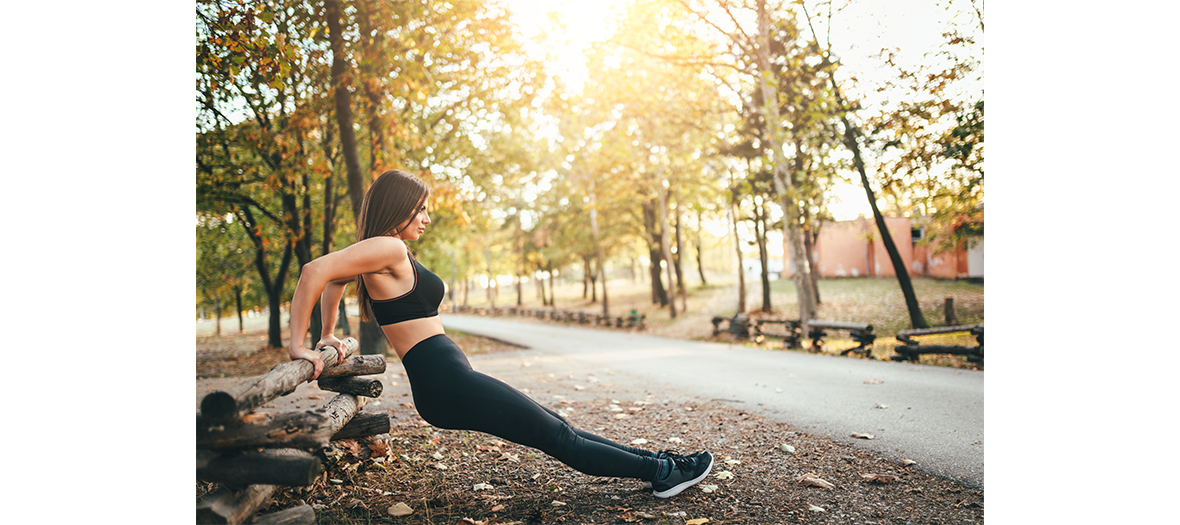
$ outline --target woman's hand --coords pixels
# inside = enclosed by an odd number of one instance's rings
[[[344,344],[343,342],[333,335],[329,335],[324,337],[317,343],[315,347],[317,351],[327,346],[333,347],[337,350],[338,354],[337,364],[342,363],[345,357]]]
[[[323,361],[319,351],[300,347],[298,348],[289,348],[289,355],[292,360],[303,359],[307,360],[313,364],[314,370],[313,375],[309,381],[317,379],[324,367]]]

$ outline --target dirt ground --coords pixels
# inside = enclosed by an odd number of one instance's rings
[[[983,523],[983,493],[921,472],[918,465],[908,466],[750,414],[722,401],[660,398],[645,392],[568,391],[568,395],[544,395],[545,405],[564,414],[572,424],[619,442],[651,450],[711,451],[716,459],[708,479],[670,499],[657,499],[636,480],[592,477],[579,473],[537,451],[476,432],[439,430],[420,420],[409,397],[403,402],[382,404],[394,422],[389,434],[363,440],[338,440],[327,455],[327,471],[310,487],[280,487],[256,516],[306,504],[313,505],[319,523],[492,524],[754,524],[798,523],[913,524]],[[287,358],[284,351],[266,349],[263,333],[197,339],[197,378],[258,376]],[[471,356],[516,348],[464,334],[451,335]],[[197,500],[219,487],[215,484],[196,481]],[[391,511],[407,508],[410,514],[395,516]]]

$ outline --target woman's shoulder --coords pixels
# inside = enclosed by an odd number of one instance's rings
[[[350,248],[355,251],[362,252],[383,257],[387,257],[397,260],[405,258],[408,251],[407,247],[403,240],[389,236],[379,236],[363,240],[353,244]]]

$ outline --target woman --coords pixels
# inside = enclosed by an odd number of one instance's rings
[[[437,428],[481,431],[540,450],[579,471],[596,476],[637,478],[649,483],[656,497],[668,498],[701,481],[710,473],[714,458],[707,452],[683,455],[661,451],[656,453],[625,446],[572,427],[564,418],[501,381],[473,370],[461,349],[447,337],[436,311],[444,296],[444,282],[412,257],[405,243],[419,239],[430,221],[427,211],[428,189],[421,181],[401,171],[391,169],[375,180],[365,195],[359,217],[357,243],[304,265],[291,304],[289,356],[293,359],[306,359],[314,365],[314,380],[324,369],[319,353],[304,346],[310,315],[317,298],[321,301],[323,332],[315,348],[341,345],[333,333],[339,304],[346,285],[355,278],[364,320],[375,318],[402,362],[410,382],[416,409],[424,420]]]

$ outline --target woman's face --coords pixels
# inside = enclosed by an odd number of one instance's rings
[[[399,227],[400,232],[398,237],[405,241],[409,241],[418,240],[420,236],[425,230],[426,225],[430,224],[430,220],[427,209],[428,205],[428,198],[419,208],[417,213],[410,219]]]

